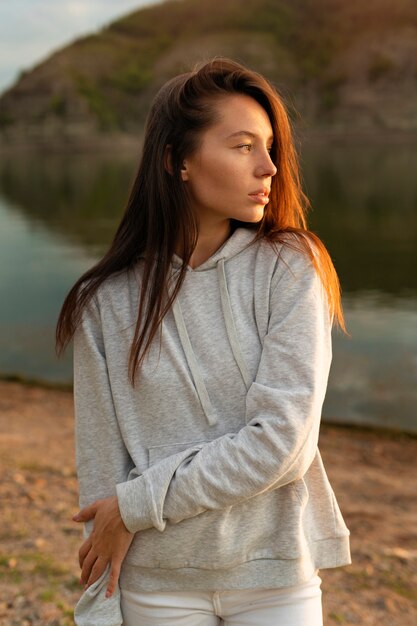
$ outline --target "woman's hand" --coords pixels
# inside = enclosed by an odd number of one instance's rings
[[[120,515],[117,496],[97,500],[89,506],[82,508],[79,513],[73,516],[73,520],[79,522],[85,522],[94,518],[94,525],[89,537],[82,544],[79,551],[79,564],[82,569],[81,580],[85,585],[85,589],[95,582],[105,570],[109,561],[111,565],[109,583],[106,592],[106,597],[110,597],[113,593],[119,578],[121,565],[133,539],[134,535],[127,530]]]

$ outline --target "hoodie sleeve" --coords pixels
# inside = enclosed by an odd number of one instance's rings
[[[322,406],[325,396],[332,355],[330,317],[327,296],[320,279],[311,261],[303,252],[288,255],[289,263],[284,263],[281,256],[271,282],[269,324],[256,377],[249,389],[246,398],[245,426],[236,433],[226,434],[210,442],[188,449],[166,458],[151,466],[140,477],[116,485],[121,514],[127,528],[132,532],[154,527],[163,532],[167,522],[177,523],[208,510],[224,509],[269,490],[279,488],[303,476],[314,459],[318,442]]]
[[[123,442],[116,418],[107,371],[99,312],[94,297],[83,310],[82,322],[75,331],[73,343],[74,387],[75,437],[76,460],[79,494],[79,506],[83,508],[98,499],[116,495],[116,483],[126,479],[130,468],[133,464]],[[120,594],[118,586],[110,598],[104,598],[110,570],[109,566],[101,577],[83,593],[75,609],[74,619],[78,626],[119,626],[123,623],[120,605]],[[84,523],[84,539],[88,537],[93,527],[93,520]]]

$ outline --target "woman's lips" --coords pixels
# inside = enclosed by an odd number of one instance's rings
[[[261,204],[265,205],[269,202],[269,198],[267,194],[263,193],[259,193],[257,194],[249,194],[249,197],[254,200],[257,204]]]

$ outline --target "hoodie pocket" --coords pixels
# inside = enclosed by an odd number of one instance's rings
[[[136,534],[126,561],[131,565],[142,567],[172,569],[190,567],[205,569],[227,569],[251,560],[264,559],[297,559],[305,553],[306,545],[303,524],[304,510],[309,498],[309,494],[303,478],[276,489],[271,489],[233,505],[219,510],[207,510],[198,515],[183,520],[179,523],[173,524],[168,522],[163,532],[153,528]],[[190,449],[190,453],[203,447],[205,440],[181,442],[149,447],[149,466],[164,458]]]
[[[196,440],[198,441],[181,442],[152,446],[148,448],[149,462],[149,467],[161,460],[167,457],[187,449],[188,448],[201,449],[206,442],[208,441],[204,440]]]

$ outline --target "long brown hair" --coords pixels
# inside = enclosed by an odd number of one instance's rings
[[[272,244],[281,243],[294,247],[308,254],[320,276],[328,296],[330,314],[341,329],[346,333],[341,301],[340,283],[327,249],[317,235],[307,229],[306,214],[311,205],[301,188],[298,160],[290,122],[283,100],[273,86],[261,75],[230,59],[217,57],[185,73],[177,76],[165,83],[154,99],[147,119],[142,156],[125,211],[109,249],[102,259],[80,277],[66,296],[58,320],[56,331],[56,351],[59,356],[71,339],[80,320],[83,308],[99,287],[109,276],[132,267],[140,257],[144,257],[143,276],[137,322],[129,356],[129,373],[132,384],[149,347],[184,280],[187,265],[198,241],[198,226],[190,204],[187,188],[182,181],[180,172],[183,161],[198,148],[201,135],[216,119],[216,101],[230,94],[243,94],[251,96],[263,107],[269,117],[274,135],[271,158],[277,168],[277,173],[272,179],[270,198],[260,222],[250,223],[231,220],[231,232],[239,225],[255,230],[254,241],[264,238]],[[167,285],[170,265],[177,242],[181,242],[183,264],[170,294]],[[166,169],[166,148],[171,145],[171,172]]]

